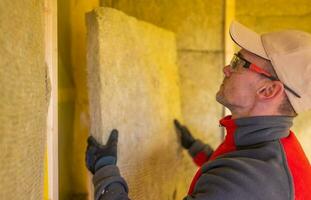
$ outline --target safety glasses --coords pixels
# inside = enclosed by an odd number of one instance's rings
[[[230,63],[230,67],[231,67],[233,71],[237,71],[239,66],[241,66],[244,68],[248,69],[265,77],[273,81],[280,81],[278,78],[273,76],[268,72],[260,67],[259,67],[243,58],[239,53],[238,54],[234,54],[234,55]],[[301,96],[299,95],[294,91],[286,85],[283,83],[285,89],[292,93],[294,95],[299,98],[301,98]]]

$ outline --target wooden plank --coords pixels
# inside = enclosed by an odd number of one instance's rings
[[[233,53],[234,55],[235,50],[233,42],[229,34],[229,30],[231,22],[235,19],[235,0],[226,0],[225,3],[225,16],[224,35],[224,41],[225,39],[224,45],[225,43],[224,52],[225,52],[224,55],[225,63],[226,65],[230,63]],[[224,116],[231,114],[231,112],[226,108],[224,108]]]
[[[48,162],[48,195],[50,200],[58,200],[58,137],[58,126],[57,115],[58,117],[57,96],[57,61],[57,0],[45,0],[45,39],[46,59],[46,63],[48,68],[48,72],[50,77],[51,89],[51,95],[50,102],[48,110],[47,127],[47,140]]]

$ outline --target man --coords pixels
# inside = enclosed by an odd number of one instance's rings
[[[311,167],[301,147],[290,128],[294,117],[299,113],[311,109],[311,35],[300,31],[285,31],[269,33],[260,35],[245,27],[237,22],[232,22],[230,29],[230,34],[234,42],[242,48],[238,53],[234,55],[230,65],[224,67],[223,71],[225,78],[216,96],[217,101],[228,108],[233,114],[220,120],[220,124],[226,128],[227,133],[224,141],[214,152],[209,145],[205,145],[199,140],[194,139],[188,129],[175,120],[176,129],[180,136],[182,146],[188,150],[194,161],[200,167],[192,182],[185,200],[247,200],[304,200],[311,199]],[[87,168],[94,174],[93,180],[95,187],[95,199],[106,200],[129,200],[126,181],[121,177],[116,165],[117,157],[117,130],[113,130],[106,145],[99,145],[92,136],[88,140],[88,147],[86,155]]]

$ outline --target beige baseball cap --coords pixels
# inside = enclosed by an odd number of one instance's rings
[[[266,33],[261,35],[253,31],[241,24],[233,20],[230,27],[230,35],[233,41],[242,48],[257,55],[270,61],[271,62],[280,81],[282,82],[298,94],[300,98],[287,90],[285,91],[294,109],[298,113],[311,109],[311,34],[296,30],[286,30],[275,32]]]

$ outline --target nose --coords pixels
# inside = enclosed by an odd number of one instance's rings
[[[223,72],[226,77],[229,77],[233,71],[232,70],[231,66],[229,65],[228,65],[223,68]]]

